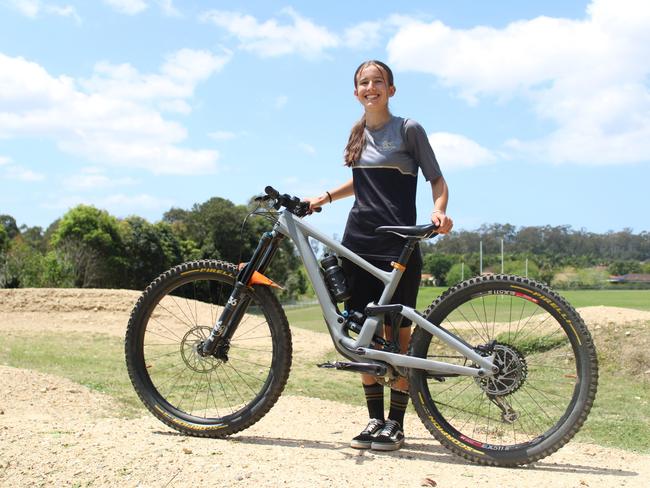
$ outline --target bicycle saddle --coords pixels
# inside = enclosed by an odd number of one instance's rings
[[[381,233],[392,233],[405,238],[414,239],[427,239],[437,235],[436,231],[439,227],[431,222],[430,224],[409,226],[381,226],[376,228],[374,232]]]

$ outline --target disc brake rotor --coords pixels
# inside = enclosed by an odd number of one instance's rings
[[[189,330],[184,336],[180,345],[180,352],[183,360],[187,367],[192,370],[199,373],[208,373],[216,369],[221,363],[221,361],[211,356],[203,356],[199,354],[199,350],[202,346],[205,338],[209,336],[211,332],[211,328],[206,326],[196,326]]]
[[[524,383],[526,379],[528,370],[524,356],[513,346],[505,344],[497,343],[493,346],[492,351],[495,355],[494,360],[494,364],[499,367],[500,372],[490,377],[476,377],[475,381],[483,391],[484,391],[490,396],[503,396],[512,394],[520,388]]]

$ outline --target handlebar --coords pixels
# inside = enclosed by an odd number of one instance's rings
[[[312,212],[319,212],[323,209],[319,207],[310,210],[310,206],[309,202],[301,201],[300,198],[286,194],[280,194],[277,190],[268,185],[265,189],[266,196],[257,197],[261,200],[275,200],[273,207],[278,211],[281,207],[285,207],[290,212],[299,217],[303,217],[310,214]]]

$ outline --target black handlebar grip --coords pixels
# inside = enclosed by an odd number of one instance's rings
[[[279,196],[279,192],[276,190],[271,186],[266,186],[265,189],[265,193],[271,197],[275,199]]]

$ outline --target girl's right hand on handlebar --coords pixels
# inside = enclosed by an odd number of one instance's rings
[[[320,212],[324,204],[327,203],[327,196],[324,200],[322,197],[307,197],[302,200],[309,203],[309,207],[310,213],[316,212]]]

